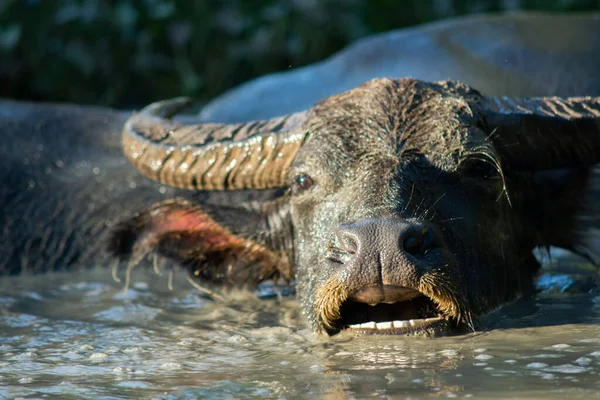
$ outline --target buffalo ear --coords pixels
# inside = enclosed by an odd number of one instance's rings
[[[557,246],[572,250],[587,258],[595,264],[600,266],[600,248],[598,241],[600,234],[600,175],[594,165],[600,162],[600,97],[582,97],[566,98],[551,97],[526,99],[484,98],[482,105],[492,142],[501,159],[502,165],[515,172],[523,172],[534,176],[532,184],[525,192],[531,196],[524,204],[523,220],[534,228],[538,246]]]
[[[515,171],[538,171],[589,166],[600,162],[600,97],[552,98],[511,99],[507,98],[486,98],[483,103],[483,107],[492,141],[504,165]]]
[[[260,229],[263,216],[257,211],[247,207],[221,209],[217,206],[199,206],[182,199],[176,199],[157,203],[117,226],[110,237],[108,244],[109,252],[121,260],[129,259],[129,266],[137,264],[148,255],[153,253],[176,262],[186,268],[190,274],[203,281],[226,286],[252,286],[266,279],[276,279],[280,277],[288,280],[292,278],[291,268],[282,249],[267,247],[269,242],[252,239],[270,236],[268,232],[252,231],[251,225],[256,229]],[[237,231],[230,229],[219,221],[219,214],[232,222],[237,222]]]
[[[573,250],[591,261],[595,266],[600,267],[600,170],[600,166],[596,166],[589,171],[589,176],[585,191],[580,199],[581,206],[575,215],[575,220],[573,232]]]
[[[600,195],[600,169],[583,167],[539,172],[534,174],[527,175],[521,183],[526,189],[522,193],[520,201],[522,228],[532,233],[536,239],[534,245],[543,247],[554,246],[563,248],[574,252],[586,258],[596,266],[600,266],[600,203],[598,199]]]

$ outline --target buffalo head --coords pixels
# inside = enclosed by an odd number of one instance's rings
[[[157,204],[118,226],[110,243],[113,253],[134,263],[151,252],[179,261],[200,281],[235,285],[252,284],[271,278],[296,279],[298,296],[304,312],[315,331],[333,333],[343,330],[384,334],[437,334],[473,327],[474,319],[530,289],[539,266],[531,251],[537,246],[562,246],[592,257],[580,231],[584,197],[589,180],[590,166],[600,161],[600,98],[550,98],[524,99],[488,98],[462,83],[449,81],[430,83],[409,79],[378,79],[323,101],[306,111],[270,120],[235,124],[186,124],[169,119],[188,103],[180,99],[156,103],[131,118],[124,128],[123,145],[127,157],[144,174],[167,185],[194,190],[231,190],[282,189],[274,199],[262,202],[245,202],[237,205],[199,204],[180,199]]]

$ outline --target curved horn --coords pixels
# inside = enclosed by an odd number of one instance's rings
[[[164,184],[185,189],[210,190],[259,189],[274,188],[284,186],[287,172],[304,141],[306,134],[300,127],[306,118],[306,112],[297,113],[264,121],[230,124],[209,123],[193,124],[185,124],[168,119],[192,103],[188,98],[177,98],[151,104],[127,121],[123,130],[122,144],[125,154],[133,165],[145,175]]]
[[[600,97],[556,98],[558,97],[523,99],[516,100],[504,98],[487,98],[483,104],[489,128],[493,132],[491,139],[504,162],[516,170],[542,170],[589,165],[600,162]]]

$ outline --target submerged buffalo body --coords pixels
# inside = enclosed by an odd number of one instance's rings
[[[3,190],[0,194],[3,216],[1,270],[11,273],[117,260],[128,263],[127,272],[151,255],[157,263],[182,264],[199,285],[250,286],[268,279],[295,280],[303,311],[315,331],[332,334],[345,330],[361,333],[435,335],[475,328],[477,317],[531,289],[539,266],[531,251],[537,246],[558,246],[578,252],[598,265],[600,258],[596,242],[599,210],[594,197],[599,189],[593,166],[600,161],[600,97],[562,97],[512,98],[495,97],[512,78],[504,76],[491,83],[484,94],[458,81],[427,82],[410,78],[372,80],[346,92],[330,96],[304,111],[285,103],[294,113],[260,121],[233,123],[206,123],[202,118],[176,117],[190,102],[182,98],[155,103],[133,116],[108,110],[4,103],[0,110],[1,133],[15,139],[1,141]],[[597,79],[578,80],[579,95],[600,95]],[[567,82],[568,75],[557,65],[561,78],[551,83],[559,94],[575,95]],[[449,69],[452,77],[469,79],[468,69]],[[513,35],[518,20],[506,16],[505,25]],[[520,92],[514,87],[511,93],[540,93],[534,89]],[[474,19],[474,26],[486,25],[485,19]],[[425,40],[421,49],[438,48]],[[425,28],[423,38],[438,37]],[[237,113],[219,120],[239,120]],[[137,170],[129,167],[121,149]]]

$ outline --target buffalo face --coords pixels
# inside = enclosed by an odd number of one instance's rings
[[[600,160],[599,100],[590,98],[512,100],[487,98],[465,85],[455,82],[427,83],[410,79],[374,80],[351,91],[328,98],[307,111],[269,121],[233,125],[215,124],[185,125],[165,119],[180,105],[179,101],[156,104],[129,121],[124,132],[125,152],[143,174],[180,188],[211,190],[285,188],[277,198],[262,202],[248,202],[234,206],[198,205],[182,200],[159,204],[123,223],[114,233],[110,248],[118,257],[134,259],[132,266],[151,251],[183,263],[200,281],[240,285],[278,277],[297,280],[298,294],[304,312],[315,331],[331,334],[346,330],[367,334],[440,334],[473,328],[477,317],[531,289],[533,278],[539,266],[532,254],[533,247],[555,245],[586,252],[578,240],[576,215],[581,212],[590,166]]]

